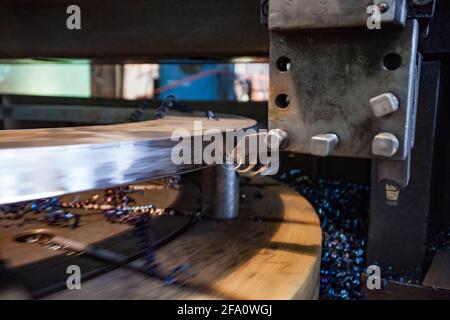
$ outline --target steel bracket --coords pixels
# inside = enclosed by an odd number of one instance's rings
[[[401,172],[410,172],[403,167],[408,165],[408,158],[414,143],[415,116],[417,105],[417,81],[419,77],[420,63],[417,51],[419,35],[419,26],[416,20],[406,20],[406,1],[388,1],[392,11],[390,15],[385,14],[381,30],[370,30],[366,25],[367,14],[365,8],[368,4],[363,1],[346,1],[304,0],[292,1],[270,0],[269,5],[270,53],[270,75],[269,128],[281,128],[289,134],[290,140],[288,151],[311,155],[311,144],[315,137],[333,133],[339,137],[338,145],[325,155],[375,159],[388,163],[395,161],[405,161],[402,165],[383,165],[384,170],[379,179],[391,178],[400,187],[407,185],[408,177],[402,177]],[[398,103],[392,111],[377,113],[372,102],[381,101],[373,98],[382,96],[395,97],[394,101]],[[386,132],[395,138],[395,149],[376,153],[372,150],[382,150],[383,146],[374,147],[374,143],[381,143],[375,137]],[[384,26],[403,26],[398,28],[389,28]]]

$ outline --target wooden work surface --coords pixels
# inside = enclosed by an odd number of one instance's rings
[[[82,282],[82,290],[62,291],[47,297],[49,299],[312,299],[317,298],[318,292],[322,236],[319,219],[315,211],[305,199],[293,191],[271,180],[258,181],[251,180],[240,189],[243,195],[240,205],[240,217],[233,221],[219,221],[203,220],[198,222],[186,232],[157,251],[157,258],[162,269],[167,271],[184,264],[190,266],[189,272],[181,276],[186,282],[186,286],[166,285],[162,281],[122,268],[117,269],[87,282]]]
[[[58,226],[49,226],[43,222],[37,223],[31,223],[19,226],[17,221],[4,218],[0,220],[0,258],[7,262],[9,268],[15,268],[27,265],[49,258],[61,255],[61,251],[52,251],[43,246],[36,244],[25,244],[14,241],[15,236],[34,230],[43,230],[55,236],[62,236],[88,244],[93,244],[101,241],[121,234],[125,234],[133,228],[129,225],[125,224],[111,224],[97,211],[88,211],[81,209],[73,209],[69,211],[82,215],[81,216],[79,228],[74,229]],[[137,193],[132,195],[138,205],[151,203],[159,207],[171,207],[176,203],[180,196],[180,190],[174,189],[168,190],[160,189],[156,189],[149,192],[145,192],[143,196]],[[93,194],[97,193],[101,194],[101,191],[92,191],[83,194],[81,200],[89,198]],[[67,195],[63,200],[74,200],[76,196]],[[140,185],[153,185],[149,183]]]
[[[91,257],[84,253],[80,255],[62,250],[51,250],[45,245],[20,243],[13,240],[16,235],[39,229],[43,229],[47,233],[87,244],[92,244],[121,255],[129,259],[138,257],[140,249],[133,234],[131,226],[124,224],[112,224],[106,221],[102,213],[95,211],[75,210],[70,211],[81,214],[80,226],[74,230],[63,225],[59,226],[49,226],[42,222],[30,221],[22,226],[18,226],[18,221],[2,216],[0,220],[0,259],[5,265],[0,264],[0,300],[9,297],[20,299],[39,298],[66,288],[67,275],[66,270],[69,265],[78,265],[83,270],[82,277],[83,282],[117,268],[117,266]],[[158,207],[173,207],[180,198],[183,189],[169,189],[161,188],[162,184],[158,182],[138,184],[146,188],[150,187],[150,191],[145,190],[143,194],[136,193],[132,195],[138,205],[151,203]],[[167,217],[163,216],[151,220],[151,230],[153,242],[156,248],[169,240],[174,233],[180,232],[189,225],[191,218],[182,216]],[[87,193],[83,193],[80,198],[71,195],[64,197],[67,201],[76,198],[80,201],[95,193],[102,194],[101,190]],[[191,206],[180,209],[192,210]]]

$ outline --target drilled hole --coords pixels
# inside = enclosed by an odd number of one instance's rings
[[[276,97],[275,102],[276,106],[282,109],[284,109],[288,107],[290,102],[290,99],[288,95],[284,94],[281,94]]]
[[[54,238],[54,235],[44,230],[32,230],[16,235],[14,238],[15,241],[22,243],[31,243],[44,244],[49,243],[52,238]]]
[[[278,70],[282,72],[286,72],[290,70],[291,66],[291,63],[289,58],[282,56],[277,61],[277,66]]]
[[[402,63],[402,59],[400,55],[396,53],[390,53],[386,55],[383,60],[383,66],[388,70],[392,71],[396,70],[400,67]]]

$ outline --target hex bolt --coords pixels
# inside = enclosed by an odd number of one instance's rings
[[[273,129],[268,132],[268,133],[266,137],[266,141],[267,147],[268,145],[270,149],[276,149],[281,150],[287,147],[287,146],[289,142],[289,137],[287,132],[281,129]]]
[[[378,5],[380,9],[380,12],[383,13],[387,12],[388,11],[390,7],[388,3],[384,2],[383,2]]]
[[[400,145],[399,141],[396,136],[390,133],[379,133],[374,139],[372,145],[372,154],[376,156],[386,157],[390,158],[394,156],[398,150]]]
[[[378,96],[371,99],[370,98],[370,103],[373,113],[376,117],[383,117],[397,111],[399,107],[399,101],[395,95],[391,93],[385,93]]]
[[[339,138],[336,134],[332,133],[327,133],[329,134],[324,134],[313,136],[311,140],[310,151],[312,155],[325,157],[331,155],[334,150],[335,150],[339,143]]]

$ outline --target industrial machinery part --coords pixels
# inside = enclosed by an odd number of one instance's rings
[[[160,217],[153,219],[152,231],[156,243],[165,242],[156,246],[156,256],[164,270],[171,270],[180,265],[189,264],[190,268],[183,277],[184,286],[168,286],[153,277],[132,271],[141,269],[144,259],[136,257],[136,245],[130,238],[130,226],[118,224],[110,225],[97,215],[88,215],[84,225],[76,229],[49,227],[41,232],[49,235],[51,242],[59,242],[59,246],[76,245],[73,240],[81,241],[88,246],[78,244],[76,250],[87,250],[87,254],[67,256],[64,250],[52,251],[37,243],[25,244],[14,241],[14,235],[26,231],[30,227],[9,228],[3,232],[0,245],[9,249],[2,253],[7,265],[31,292],[33,298],[52,299],[72,299],[78,297],[85,299],[142,299],[196,299],[200,298],[219,299],[317,299],[319,282],[322,247],[322,230],[317,212],[305,198],[281,183],[267,177],[254,177],[243,182],[241,190],[247,197],[241,201],[238,218],[226,222],[209,219],[201,219],[179,232],[186,220],[184,216]],[[186,184],[189,180],[187,176],[179,190],[160,190],[157,195],[152,191],[146,195],[163,200],[162,206],[181,206],[194,210],[201,195],[199,189]],[[66,284],[67,278],[66,270],[69,265],[79,265],[82,271],[82,290],[67,290]],[[169,232],[177,232],[177,236],[166,241]],[[90,254],[98,256],[102,259],[90,259]],[[173,193],[180,194],[179,198],[171,197]],[[115,263],[105,262],[105,258]],[[128,262],[127,266],[117,267]]]
[[[269,5],[268,25],[270,32],[270,73],[269,128],[281,128],[289,133],[290,141],[287,151],[324,156],[336,156],[377,159],[385,169],[379,180],[386,179],[401,188],[407,185],[410,176],[404,174],[414,140],[417,86],[420,64],[417,51],[419,32],[419,26],[416,20],[407,20],[406,0],[373,1],[380,14],[380,30],[371,30],[367,27],[374,9],[368,7],[366,1],[352,0],[315,1],[309,0],[290,1],[270,0]]]
[[[209,218],[221,220],[229,220],[237,217],[239,210],[239,178],[232,164],[225,164],[211,167],[203,170],[202,173],[202,214]]]
[[[391,266],[394,270],[415,273],[425,271],[424,266],[428,253],[427,247],[429,239],[433,237],[433,229],[440,223],[436,223],[436,213],[432,208],[433,187],[432,176],[434,165],[433,157],[436,149],[434,142],[436,135],[439,99],[439,92],[441,85],[440,62],[423,62],[420,83],[420,90],[417,119],[417,141],[408,159],[411,163],[411,173],[408,165],[396,169],[406,175],[412,174],[408,187],[400,191],[398,187],[389,183],[385,184],[376,183],[380,173],[386,177],[391,171],[384,169],[385,162],[373,162],[370,208],[370,218],[367,254],[367,261],[369,265],[376,262],[383,266]],[[391,165],[401,165],[405,162],[391,161]]]
[[[386,93],[379,96],[375,97],[370,100],[370,105],[371,103],[373,113],[377,117],[382,117],[388,115],[397,111],[399,107],[399,103],[397,97],[391,93]]]
[[[310,153],[313,155],[320,156],[327,156],[331,155],[339,143],[339,137],[335,134],[333,133],[329,133],[331,134],[323,134],[317,135],[311,138],[311,149]]]
[[[265,143],[269,146],[270,149],[273,149],[282,150],[286,148],[289,142],[289,136],[287,132],[281,129],[273,129],[268,132]]]
[[[247,132],[247,135],[238,141],[235,147],[228,156],[233,161],[236,172],[243,176],[247,176],[250,177],[259,175],[268,176],[277,175],[280,165],[280,150],[284,150],[287,146],[289,142],[289,136],[286,131],[279,129],[273,129],[269,131],[252,132]]]
[[[388,158],[393,156],[398,150],[399,146],[399,142],[396,136],[390,133],[379,133],[374,139],[372,145],[372,154],[376,156],[386,157]]]
[[[380,7],[381,14],[381,24],[387,26],[404,25],[407,13],[406,6],[406,0],[376,0],[372,1],[350,0],[313,1],[309,0],[298,0],[293,3],[288,1],[271,0],[269,3],[269,26],[271,30],[281,31],[292,30],[304,30],[366,26],[368,17],[367,10],[369,3]]]
[[[17,202],[125,184],[168,176],[202,168],[204,164],[198,163],[176,165],[171,159],[172,148],[180,142],[178,140],[172,141],[171,136],[175,130],[184,129],[190,134],[189,138],[195,139],[195,135],[202,135],[208,128],[223,131],[237,129],[246,129],[254,126],[256,122],[248,118],[220,115],[212,121],[207,119],[203,113],[180,117],[168,116],[159,120],[125,124],[87,127],[61,128],[22,130],[9,130],[0,132],[0,187],[1,191],[0,204]],[[195,133],[194,121],[201,121],[203,131]],[[201,158],[200,154],[193,154],[193,159]],[[194,152],[204,152],[201,148]]]

